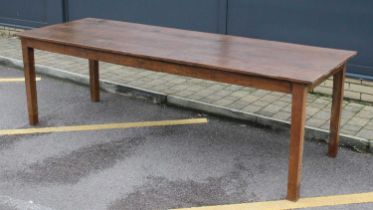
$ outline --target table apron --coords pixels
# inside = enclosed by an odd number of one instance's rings
[[[83,58],[111,63],[121,65],[141,68],[154,71],[174,74],[208,80],[256,88],[288,93],[292,93],[292,82],[279,79],[275,79],[252,75],[248,75],[232,72],[208,68],[199,67],[191,65],[177,63],[173,63],[149,58],[143,58],[130,55],[125,55],[80,47],[66,45],[30,39],[22,38],[23,42],[27,47],[50,52],[68,55]]]

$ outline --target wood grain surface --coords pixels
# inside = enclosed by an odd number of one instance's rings
[[[154,60],[203,68],[209,68],[231,72],[311,85],[315,84],[326,77],[332,74],[334,70],[345,63],[357,53],[353,51],[339,50],[270,41],[224,35],[206,33],[123,22],[98,19],[88,18],[80,20],[22,32],[17,36],[24,38],[39,40],[90,49]]]

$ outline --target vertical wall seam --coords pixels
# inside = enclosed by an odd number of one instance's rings
[[[228,34],[228,21],[229,7],[229,0],[226,0],[225,2],[226,4],[225,9],[226,7],[225,18],[225,34]]]
[[[218,3],[218,9],[217,26],[217,33],[222,34],[227,34],[227,15],[228,7],[227,9],[228,4],[228,0],[219,0]]]
[[[62,10],[63,22],[68,22],[70,18],[69,17],[69,7],[68,0],[62,0]]]

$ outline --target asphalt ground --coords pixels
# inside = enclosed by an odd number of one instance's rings
[[[40,123],[38,127],[56,127],[70,125],[84,125],[186,119],[208,117],[208,123],[202,124],[135,128],[108,130],[0,136],[0,209],[121,209],[168,209],[277,200],[282,199],[286,196],[288,160],[289,130],[273,130],[232,120],[209,116],[193,111],[155,104],[146,101],[103,92],[100,103],[91,103],[89,97],[89,88],[43,76],[37,83],[38,91]],[[326,157],[327,146],[325,144],[305,141],[302,188],[301,193],[302,197],[310,197],[373,192],[373,156],[369,154],[361,154],[342,148],[336,160]],[[0,83],[0,130],[9,129],[29,128],[27,118],[24,82]],[[373,203],[316,208],[311,209],[373,209]],[[22,72],[0,66],[0,78],[23,77]]]

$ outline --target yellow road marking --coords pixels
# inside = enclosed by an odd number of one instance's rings
[[[21,78],[0,78],[0,83],[4,83],[19,82],[24,82],[25,80],[25,78],[23,78],[19,77]],[[40,81],[41,79],[41,77],[36,77],[36,81]]]
[[[12,135],[40,134],[41,133],[65,132],[89,131],[102,130],[120,129],[133,128],[147,127],[166,126],[186,125],[207,123],[209,121],[205,118],[197,118],[195,119],[169,120],[161,121],[134,122],[130,123],[122,123],[102,124],[86,125],[70,126],[54,127],[36,128],[16,129],[4,130],[0,130],[0,136],[5,135],[9,136]]]
[[[287,200],[272,201],[264,202],[248,203],[228,205],[201,207],[192,208],[178,209],[179,210],[280,210],[291,209],[308,208],[321,207],[342,205],[355,204],[369,203],[373,203],[373,192],[369,192],[371,193],[366,193],[343,195],[325,196],[321,197],[303,198],[296,202],[287,201]]]

